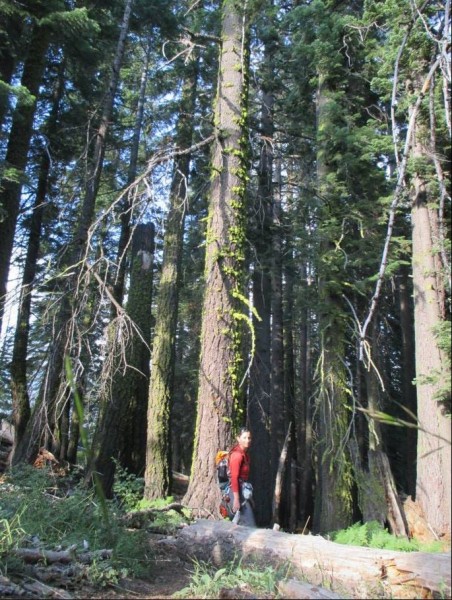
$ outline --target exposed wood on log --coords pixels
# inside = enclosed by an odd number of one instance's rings
[[[426,519],[422,509],[418,503],[412,500],[411,496],[408,496],[403,503],[404,510],[407,520],[410,537],[416,538],[417,540],[426,542],[431,541],[438,540],[438,536],[429,524]]]
[[[331,591],[321,587],[301,582],[295,579],[289,579],[291,580],[281,582],[278,586],[278,591],[281,596],[286,599],[305,600],[339,599],[341,596]]]
[[[220,566],[238,556],[243,557],[243,561],[252,561],[277,566],[290,564],[293,575],[307,581],[311,584],[330,587],[334,592],[353,598],[373,598],[384,594],[399,598],[432,598],[433,594],[450,598],[451,588],[451,553],[431,554],[417,552],[407,553],[354,546],[347,546],[328,541],[320,536],[290,534],[263,529],[252,529],[224,521],[199,520],[195,524],[180,530],[175,538],[166,540],[181,555],[208,561]]]
[[[14,431],[12,427],[9,423],[0,420],[0,473],[4,473],[9,466],[13,446],[14,438]]]

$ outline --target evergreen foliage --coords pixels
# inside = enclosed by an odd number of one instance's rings
[[[416,3],[411,0],[304,0],[286,3],[257,0],[247,4],[249,27],[237,3],[133,1],[128,29],[123,28],[125,0],[77,3],[49,0],[14,2],[0,0],[0,306],[0,417],[17,425],[19,441],[29,448],[47,447],[61,463],[87,467],[77,450],[81,427],[91,444],[101,419],[116,406],[121,417],[106,439],[118,444],[114,493],[128,509],[140,502],[145,455],[152,464],[146,485],[165,497],[172,492],[171,470],[189,475],[197,459],[209,473],[193,483],[192,497],[207,498],[214,467],[205,462],[203,439],[225,448],[231,442],[234,428],[247,422],[266,458],[252,457],[265,497],[259,510],[264,526],[275,520],[292,532],[308,522],[318,534],[359,522],[341,535],[369,544],[372,537],[385,545],[385,529],[375,529],[374,520],[388,524],[370,497],[388,499],[384,481],[393,481],[396,493],[420,497],[431,484],[450,501],[450,489],[442,490],[450,460],[450,431],[434,429],[436,417],[450,427],[451,188],[450,0]],[[148,403],[154,409],[147,422],[162,425],[145,443],[144,402],[138,413],[132,388],[140,383],[140,399],[149,395],[149,351],[158,356],[157,335],[166,342],[157,368],[165,381],[162,405],[154,392]],[[134,232],[147,222],[155,226],[154,262],[149,281],[133,281],[132,242]],[[436,313],[429,328],[428,356],[438,357],[425,373],[419,350],[427,339],[419,339],[419,307],[431,293]],[[289,422],[293,425],[279,515],[270,515],[277,465]],[[416,208],[426,210],[429,268],[421,266],[413,251]],[[420,468],[424,432],[446,443],[445,455],[424,473]],[[222,65],[230,32],[222,31],[223,17],[233,8],[236,28],[231,51],[235,65]],[[159,292],[167,288],[165,248],[176,249],[169,301],[159,310]],[[5,548],[11,541],[10,531],[28,527],[28,509],[5,528]],[[228,121],[222,121],[232,102],[219,106],[218,89],[226,96],[241,89]],[[217,296],[223,294],[208,325],[202,298]],[[389,459],[386,479],[375,474],[375,452]],[[66,355],[72,360],[75,384],[71,387],[61,366]],[[217,325],[220,342],[206,350],[206,337]],[[34,462],[19,442],[14,460]],[[77,523],[77,495],[64,500]],[[112,452],[100,450],[99,464],[111,464]],[[30,484],[38,496],[44,485],[37,474]],[[121,34],[126,38],[122,61],[116,61]],[[144,365],[131,352],[145,346]],[[216,389],[200,393],[203,377]],[[57,523],[45,535],[67,532]],[[207,414],[216,425],[199,425]],[[211,371],[201,362],[207,351]],[[215,284],[208,274],[218,266]],[[84,408],[77,414],[76,396]]]

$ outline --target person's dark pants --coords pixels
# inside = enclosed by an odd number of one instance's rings
[[[250,500],[244,501],[241,492],[240,495],[241,506],[240,511],[240,516],[237,524],[249,527],[255,528],[256,524],[255,520],[254,513],[252,506],[252,499]],[[234,499],[232,491],[229,487],[229,494],[231,507]]]

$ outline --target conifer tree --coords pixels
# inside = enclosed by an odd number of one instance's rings
[[[214,462],[217,451],[232,444],[233,424],[244,418],[241,404],[243,365],[242,349],[243,321],[247,319],[248,309],[243,288],[244,245],[245,239],[245,190],[247,178],[247,138],[246,134],[247,100],[248,42],[246,16],[234,0],[225,0],[222,5],[222,30],[217,92],[215,104],[215,138],[212,151],[212,171],[206,239],[205,290],[203,307],[196,428],[193,461],[190,482],[184,501],[188,506],[207,511],[203,514],[219,514],[219,491],[216,484]]]

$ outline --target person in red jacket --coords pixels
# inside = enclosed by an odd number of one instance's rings
[[[245,526],[256,527],[253,509],[251,504],[252,486],[248,482],[250,467],[250,458],[248,452],[251,442],[251,435],[250,430],[244,427],[240,429],[235,446],[230,450],[229,457],[230,483],[230,492],[233,512],[238,518],[233,520]]]

